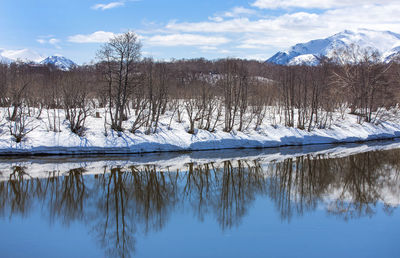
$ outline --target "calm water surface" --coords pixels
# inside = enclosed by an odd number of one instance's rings
[[[296,147],[264,150],[236,150],[192,153],[154,154],[137,156],[89,157],[56,157],[0,158],[0,257],[400,257],[399,233],[400,225],[400,142],[380,142],[360,145]]]

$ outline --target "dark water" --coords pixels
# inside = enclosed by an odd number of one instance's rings
[[[106,157],[66,158],[55,157],[2,159],[0,173],[0,257],[400,257],[400,210],[400,151],[393,142],[365,145],[329,146],[315,146],[307,148],[290,148],[271,150],[238,150],[184,154],[162,154],[122,157]]]

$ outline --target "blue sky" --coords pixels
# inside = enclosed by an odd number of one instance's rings
[[[293,44],[332,35],[345,29],[364,28],[400,32],[400,2],[392,0],[379,1],[373,0],[308,0],[235,0],[204,0],[200,1],[168,0],[51,0],[1,0],[0,19],[0,53],[8,58],[23,57],[34,59],[54,54],[63,55],[79,63],[89,62],[95,58],[95,54],[101,45],[114,35],[129,30],[135,31],[139,36],[143,45],[143,56],[151,56],[157,59],[186,58],[203,57],[211,59],[225,57],[253,58],[263,60],[273,55],[276,51],[285,49]]]

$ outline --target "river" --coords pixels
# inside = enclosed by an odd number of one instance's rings
[[[322,145],[268,149],[232,150],[178,153],[160,153],[124,156],[56,156],[34,157],[0,157],[0,257],[400,257],[398,235],[400,228],[400,140],[367,143],[338,145]]]

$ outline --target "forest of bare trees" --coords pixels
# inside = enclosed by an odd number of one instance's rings
[[[316,128],[328,128],[333,122],[334,114],[340,114],[343,118],[348,114],[356,115],[358,123],[377,123],[385,119],[386,110],[397,107],[400,100],[400,67],[398,63],[381,63],[377,52],[352,46],[337,51],[334,59],[325,59],[317,66],[280,66],[262,62],[234,59],[207,60],[203,59],[160,61],[141,57],[141,44],[134,32],[128,32],[115,37],[101,47],[97,55],[97,63],[77,67],[69,71],[62,71],[50,66],[34,66],[22,63],[0,64],[0,104],[6,111],[3,120],[17,143],[36,128],[30,124],[34,118],[45,120],[48,131],[60,132],[62,123],[67,122],[71,132],[81,136],[85,135],[86,119],[91,116],[104,119],[104,133],[111,129],[119,134],[124,131],[135,133],[139,131],[149,134],[156,133],[160,125],[161,118],[168,116],[169,128],[173,122],[187,122],[187,132],[194,135],[198,129],[214,132],[218,126],[226,132],[237,131],[258,130],[267,118],[271,126],[282,125],[310,131]]]

